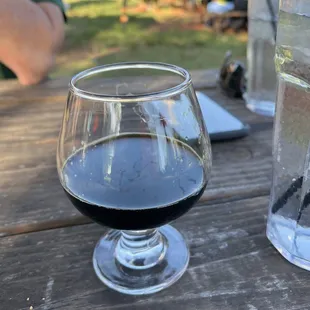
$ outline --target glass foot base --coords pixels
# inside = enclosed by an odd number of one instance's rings
[[[292,253],[286,249],[283,243],[279,242],[279,240],[274,233],[274,227],[269,223],[268,222],[267,229],[267,234],[266,232],[267,237],[272,244],[277,250],[286,260],[295,265],[306,270],[310,271],[310,261],[306,259],[304,259]],[[306,248],[308,250],[303,254],[308,253],[309,253],[308,249],[308,245]],[[286,240],[290,240],[287,237]],[[283,233],[285,232],[283,229]],[[287,229],[286,232],[287,234]]]
[[[97,276],[104,284],[113,289],[122,293],[133,295],[139,295],[155,293],[175,283],[183,274],[186,270],[189,262],[189,250],[181,234],[176,229],[169,225],[165,225],[157,230],[162,236],[165,247],[164,256],[154,265],[146,269],[125,266],[117,261],[115,252],[122,232],[113,230],[103,236],[96,245],[93,256],[93,265]]]
[[[249,98],[248,94],[245,93],[243,96],[244,100],[245,98],[247,108],[253,112],[261,115],[270,117],[274,117],[275,113],[275,102],[266,100],[258,100],[251,98]]]

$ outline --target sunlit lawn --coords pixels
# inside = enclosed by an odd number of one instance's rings
[[[144,60],[165,62],[177,64],[189,69],[204,69],[218,67],[222,62],[224,54],[228,49],[232,50],[235,58],[245,58],[246,36],[233,34],[216,35],[200,26],[198,30],[191,26],[198,17],[198,13],[186,13],[180,9],[167,6],[159,9],[151,9],[145,12],[141,12],[135,9],[139,3],[137,0],[129,1],[130,6],[128,14],[129,18],[128,24],[121,24],[119,19],[121,10],[121,2],[116,0],[67,0],[71,7],[67,13],[68,17],[67,35],[65,47],[57,61],[58,65],[53,75],[71,75],[76,72],[95,65],[124,61]]]

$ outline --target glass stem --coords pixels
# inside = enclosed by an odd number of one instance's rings
[[[121,236],[116,247],[115,252],[115,256],[118,262],[122,265],[128,268],[133,269],[147,269],[152,267],[156,265],[164,258],[167,247],[166,242],[162,235],[158,231],[157,229],[149,229],[151,230],[131,231],[122,231]]]

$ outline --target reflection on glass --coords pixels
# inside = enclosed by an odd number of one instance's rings
[[[59,178],[66,194],[76,208],[84,214],[100,224],[115,229],[106,233],[99,241],[94,251],[93,260],[95,272],[104,283],[115,290],[129,294],[146,294],[156,292],[174,283],[185,272],[189,259],[188,249],[181,234],[175,229],[167,224],[187,212],[202,195],[209,179],[211,164],[211,153],[209,140],[189,75],[185,70],[171,65],[151,63],[127,63],[94,68],[75,76],[72,80],[60,135],[57,157]],[[136,76],[143,74],[143,82],[138,82]]]

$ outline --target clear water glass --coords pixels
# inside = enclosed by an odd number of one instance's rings
[[[273,154],[273,180],[267,228],[267,236],[272,243],[285,258],[292,263],[310,271],[310,148],[310,124],[309,120],[310,104],[310,43],[308,37],[310,26],[310,3],[306,0],[281,0],[280,9],[276,53],[276,65],[278,81],[277,104],[275,123]]]

